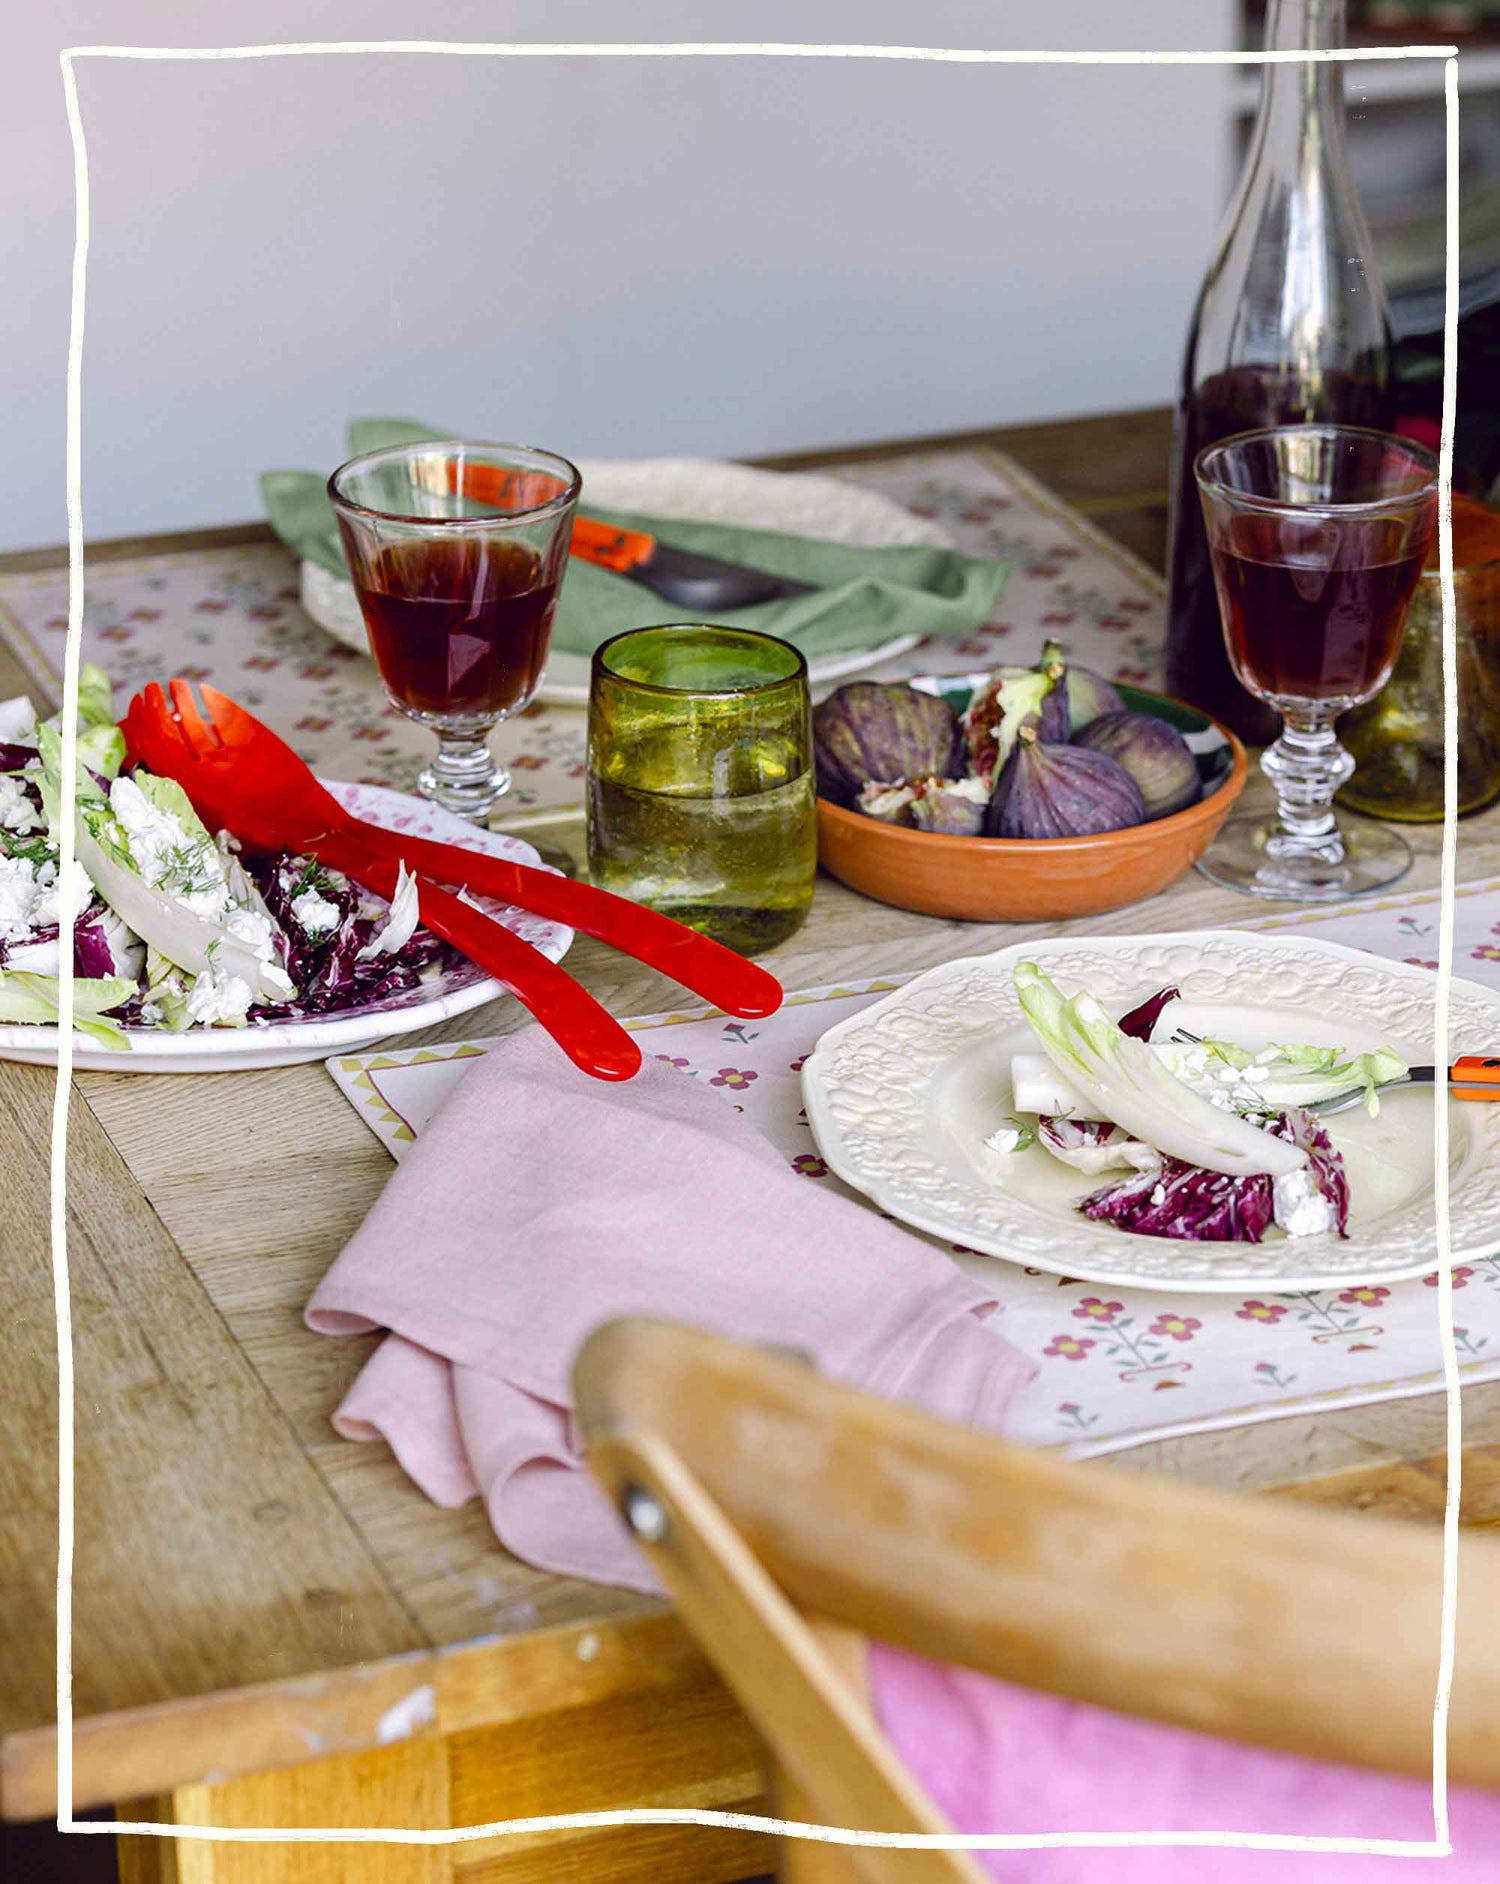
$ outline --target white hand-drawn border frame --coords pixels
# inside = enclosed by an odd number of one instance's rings
[[[1439,1669],[1433,1712],[1433,1841],[1220,1833],[1079,1833],[987,1835],[882,1834],[701,1809],[643,1809],[555,1815],[425,1831],[384,1828],[248,1828],[74,1819],[72,1811],[72,1575],[74,1544],[74,1381],[65,1210],[67,1121],[72,1075],[73,983],[65,976],[60,983],[58,1070],[51,1145],[50,1233],[58,1346],[59,1408],[59,1555],[57,1585],[57,1826],[61,1832],[169,1837],[231,1842],[368,1842],[445,1846],[499,1835],[637,1824],[695,1824],[886,1848],[988,1850],[1058,1847],[1200,1846],[1434,1857],[1449,1856],[1446,1737],[1456,1635],[1458,1514],[1461,1466],[1461,1401],[1453,1326],[1448,1183],[1449,1138],[1446,1093],[1435,1087],[1435,1182],[1439,1325],[1444,1362],[1447,1463]],[[764,43],[635,43],[595,44],[376,41],[296,43],[216,48],[98,46],[65,48],[60,58],[74,163],[75,220],[66,398],[66,477],[69,601],[63,688],[63,781],[59,841],[61,882],[71,881],[76,809],[76,713],[84,592],[81,480],[81,378],[89,224],[87,153],[76,85],[76,62],[88,58],[185,61],[390,52],[444,56],[705,58],[728,57],[917,60],[952,64],[1245,65],[1336,60],[1443,59],[1446,124],[1446,249],[1443,388],[1440,455],[1440,581],[1442,593],[1445,757],[1434,1063],[1446,1064],[1453,942],[1457,779],[1457,715],[1451,506],[1459,287],[1458,48],[1435,45],[1282,52],[1083,52]]]

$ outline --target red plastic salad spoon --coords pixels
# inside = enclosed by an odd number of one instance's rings
[[[258,790],[242,793],[246,760],[226,759],[225,749],[213,743],[211,729],[199,718],[185,686],[182,719],[140,713],[126,736],[131,753],[151,770],[180,783],[207,825],[231,831],[254,849],[291,849],[315,856],[390,899],[397,890],[399,863],[362,847],[358,831],[324,833],[313,843],[303,842],[307,821],[282,820],[262,802]],[[507,987],[582,1071],[604,1080],[626,1080],[639,1070],[642,1055],[636,1042],[579,983],[499,921],[421,875],[417,875],[418,909],[422,923]]]
[[[153,770],[169,770],[148,755],[147,744],[160,744],[166,756],[187,752],[191,773],[172,770],[207,822],[231,829],[247,841],[319,854],[317,846],[331,836],[356,837],[370,855],[400,861],[439,880],[567,924],[670,976],[729,1014],[758,1019],[775,1012],[782,1002],[782,987],[768,971],[685,925],[605,891],[528,865],[377,827],[345,811],[287,743],[257,718],[207,683],[200,690],[207,718],[200,714],[187,681],[170,682],[171,704],[156,682],[134,698],[122,724],[131,751]],[[195,745],[183,747],[183,726],[195,731]]]

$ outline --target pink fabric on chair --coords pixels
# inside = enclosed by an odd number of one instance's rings
[[[876,1714],[897,1750],[956,1829],[976,1833],[1204,1831],[1423,1842],[1433,1839],[1431,1785],[1259,1750],[1030,1691],[877,1644],[871,1649],[870,1672]],[[1112,1849],[1059,1848],[976,1852],[976,1861],[1008,1884],[1325,1884],[1405,1884],[1430,1874],[1421,1860],[1393,1855],[1162,1846]],[[1500,1795],[1453,1789],[1449,1799],[1454,1855],[1437,1861],[1432,1875],[1444,1884],[1494,1884],[1500,1877]]]
[[[674,1069],[649,1060],[635,1080],[612,1086],[581,1076],[537,1027],[528,1027],[476,1062],[411,1152],[308,1304],[307,1323],[324,1334],[390,1330],[334,1417],[348,1438],[385,1438],[408,1473],[434,1501],[452,1505],[482,1495],[499,1538],[520,1558],[556,1572],[651,1589],[652,1575],[582,1464],[571,1420],[570,1369],[581,1342],[599,1324],[626,1315],[672,1317],[746,1340],[803,1349],[829,1377],[920,1406],[946,1419],[997,1430],[1031,1365],[985,1323],[995,1302],[928,1244],[803,1177],[721,1096]]]

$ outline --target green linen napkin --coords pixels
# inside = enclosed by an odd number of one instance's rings
[[[745,527],[661,519],[591,505],[585,488],[581,502],[587,514],[611,525],[648,532],[669,543],[817,585],[815,592],[717,614],[716,620],[777,635],[811,655],[872,648],[904,634],[962,636],[989,622],[1008,572],[1008,565],[969,559],[949,550],[929,547],[872,548],[825,542]],[[559,649],[586,655],[607,638],[626,629],[697,618],[693,611],[678,609],[641,585],[602,567],[572,558],[562,590],[551,639]],[[274,530],[293,551],[345,579],[348,574],[324,478],[309,472],[273,471],[261,475],[261,490]],[[405,421],[366,419],[349,425],[349,454],[453,436]]]

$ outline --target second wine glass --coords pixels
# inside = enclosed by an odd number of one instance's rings
[[[1241,684],[1283,716],[1283,731],[1261,761],[1279,799],[1275,820],[1244,816],[1231,821],[1197,867],[1214,880],[1259,895],[1319,903],[1378,891],[1410,868],[1411,849],[1396,832],[1361,819],[1342,827],[1334,811],[1334,796],[1353,774],[1355,763],[1334,734],[1336,717],[1380,691],[1394,668],[1408,609],[1436,526],[1438,465],[1430,453],[1405,439],[1355,427],[1306,424],[1247,432],[1201,452],[1195,463],[1229,662]]]

